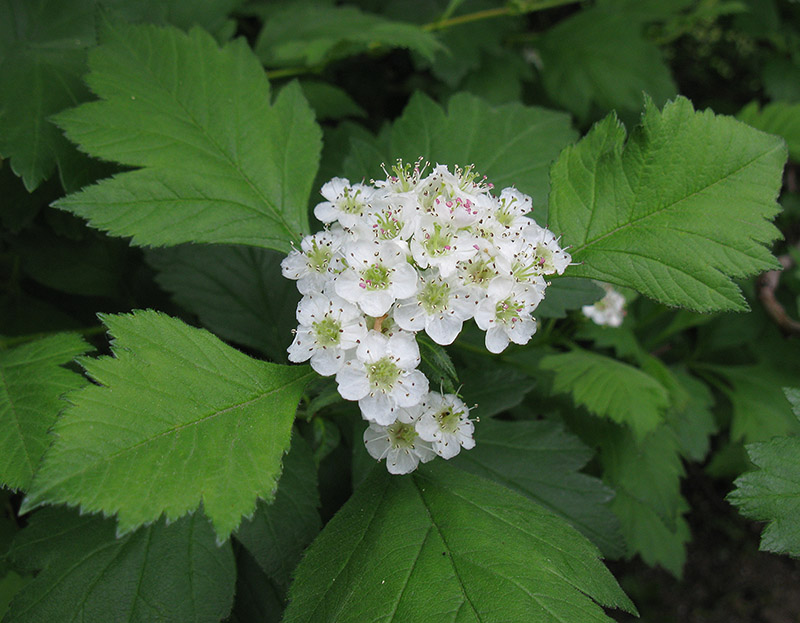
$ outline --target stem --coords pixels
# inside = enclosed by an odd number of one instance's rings
[[[382,322],[388,317],[388,313],[374,319],[373,330],[380,333],[382,330]]]
[[[103,333],[106,329],[103,325],[98,325],[81,329],[59,331],[43,332],[6,338],[0,338],[0,350],[5,349],[32,341],[63,333],[77,333],[85,337],[87,337]]]

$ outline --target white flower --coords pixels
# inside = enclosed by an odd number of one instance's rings
[[[622,324],[625,313],[625,300],[624,296],[613,288],[610,284],[600,283],[606,293],[604,297],[592,305],[582,306],[582,313],[598,325],[604,325],[612,327],[618,327]]]
[[[488,350],[493,353],[500,353],[505,349],[510,341],[519,344],[526,344],[536,331],[536,323],[531,314],[543,297],[544,286],[517,283],[505,278],[492,280],[488,289],[488,297],[480,303],[475,314],[475,322],[482,330],[486,331],[485,344]]]
[[[446,280],[430,271],[420,275],[420,285],[414,297],[398,301],[394,307],[393,316],[396,323],[403,329],[410,331],[424,330],[434,342],[443,345],[451,344],[460,332],[464,321],[472,317],[478,301],[465,290],[459,287],[455,280]]]
[[[310,359],[311,368],[325,377],[337,373],[346,359],[345,352],[354,349],[367,334],[367,330],[363,316],[357,307],[335,295],[320,294],[307,294],[298,305],[296,313],[297,319],[300,324],[296,331],[294,340],[288,349],[290,361],[300,363]]]
[[[417,290],[417,272],[407,261],[404,248],[398,243],[390,241],[358,241],[346,245],[345,258],[348,266],[337,278],[335,285],[335,292],[347,300],[356,304],[369,316],[379,317],[387,313],[396,299],[412,296]]]
[[[529,225],[522,231],[527,245],[534,249],[534,264],[538,266],[539,274],[547,275],[557,273],[562,274],[571,261],[571,256],[559,246],[558,241],[554,234],[549,230],[540,226],[531,220]]]
[[[399,420],[389,425],[383,425],[371,423],[364,433],[363,438],[368,453],[374,458],[380,461],[385,458],[387,470],[393,474],[406,474],[415,470],[420,462],[425,463],[436,457],[436,453],[429,442],[422,440],[415,429],[414,424]]]
[[[301,242],[301,250],[293,250],[281,263],[283,277],[298,281],[297,286],[302,295],[312,292],[320,292],[333,278],[336,272],[342,269],[342,260],[340,251],[346,235],[339,226],[305,237]]]
[[[443,395],[437,392],[431,392],[422,400],[422,413],[416,424],[416,429],[421,439],[431,442],[436,453],[446,459],[450,459],[458,454],[462,448],[469,449],[473,448],[475,444],[473,437],[474,427],[473,423],[469,418],[469,408],[454,394]]]
[[[452,223],[446,222],[427,214],[421,217],[418,227],[410,243],[410,249],[414,259],[421,268],[434,267],[438,268],[442,277],[447,277],[454,273],[459,262],[464,261],[475,255],[480,248],[477,239],[466,230],[459,230]]]
[[[388,337],[371,329],[356,350],[356,358],[346,362],[336,375],[340,395],[347,400],[358,400],[363,418],[386,426],[397,420],[397,408],[417,406],[428,389],[428,381],[423,373],[415,369],[420,361],[419,348],[413,335],[403,331],[399,331]]]
[[[373,202],[378,203],[382,195],[377,192],[375,188],[362,184],[350,184],[346,178],[334,178],[322,186],[321,193],[327,201],[319,203],[314,209],[314,216],[323,223],[331,223],[337,221],[346,229],[350,229],[356,226],[359,221],[373,206]]]

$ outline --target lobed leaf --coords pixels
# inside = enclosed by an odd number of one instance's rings
[[[173,28],[106,22],[100,34],[101,45],[90,52],[87,84],[102,99],[59,114],[55,120],[73,142],[90,155],[140,169],[122,173],[60,200],[55,205],[87,219],[91,225],[117,236],[131,236],[135,244],[161,246],[187,242],[238,243],[289,251],[291,241],[308,232],[307,204],[321,149],[321,132],[297,83],[286,86],[271,105],[270,88],[261,65],[242,39],[219,47],[211,36],[197,28],[186,34]]]
[[[625,552],[619,522],[608,506],[615,493],[598,479],[578,472],[592,458],[593,452],[578,439],[566,432],[560,424],[548,421],[516,421],[482,420],[475,433],[476,446],[468,452],[461,452],[454,460],[454,465],[469,472],[494,481],[531,499],[563,518],[601,549],[605,556],[619,559]]]
[[[287,348],[292,339],[291,330],[297,326],[295,312],[300,296],[295,283],[281,276],[280,263],[284,256],[274,251],[241,245],[181,245],[174,247],[150,250],[146,255],[147,260],[157,271],[156,282],[173,296],[173,300],[185,309],[197,315],[202,324],[219,336],[265,353],[275,362],[287,362]]]
[[[60,334],[0,352],[0,485],[14,489],[27,489],[42,456],[53,439],[48,434],[59,413],[68,404],[61,399],[63,395],[84,385],[86,380],[79,375],[62,367],[90,348],[79,336],[72,334]]]
[[[24,512],[44,503],[80,504],[82,511],[118,514],[120,535],[165,516],[170,521],[196,509],[201,502],[221,541],[239,525],[241,517],[253,513],[258,498],[271,500],[280,474],[282,454],[288,450],[292,423],[301,392],[312,374],[306,366],[283,366],[254,360],[228,346],[209,333],[154,311],[140,311],[129,314],[101,317],[113,336],[112,356],[80,361],[88,374],[97,383],[69,395],[72,403],[53,428],[57,438],[46,456],[23,505]]]
[[[438,461],[406,478],[391,477],[378,467],[366,480],[313,543],[298,567],[285,617],[286,623],[425,620],[430,622],[477,621],[488,623],[499,621],[610,621],[599,605],[634,611],[633,606],[598,559],[595,547],[562,520],[525,497]]]
[[[302,64],[312,66],[336,59],[361,53],[379,46],[387,48],[405,48],[415,51],[430,60],[442,47],[435,36],[415,24],[389,20],[378,15],[366,13],[355,7],[300,3],[275,12],[268,16],[256,43],[255,51],[267,66],[277,66]]]
[[[795,162],[800,162],[800,103],[794,103],[779,101],[770,103],[761,108],[758,102],[753,102],[744,107],[737,115],[738,119],[762,131],[780,136],[786,141],[790,158]]]
[[[122,621],[148,623],[154,621],[181,623],[189,621],[215,623],[228,614],[232,606],[236,571],[230,542],[218,547],[215,543],[214,532],[205,518],[198,514],[183,518],[168,526],[163,521],[116,539],[113,521],[96,516],[79,516],[77,512],[58,508],[47,508],[37,512],[15,540],[10,551],[10,557],[25,569],[41,571],[13,600],[3,623],[36,623],[44,621]]]
[[[612,358],[588,351],[577,349],[569,352],[545,356],[540,363],[541,368],[555,373],[553,388],[557,393],[570,393],[575,403],[585,407],[593,414],[627,425],[640,439],[662,422],[663,413],[669,404],[668,391],[655,379],[637,368]]]
[[[550,229],[562,234],[576,264],[569,268],[569,275],[587,277],[629,287],[668,305],[683,306],[700,311],[747,308],[746,303],[732,280],[779,266],[765,245],[781,235],[769,221],[780,211],[776,201],[787,153],[781,139],[759,132],[731,118],[695,111],[689,101],[680,97],[660,111],[648,100],[641,124],[624,145],[625,131],[613,115],[598,123],[577,145],[564,149],[551,174]]]
[[[675,84],[657,46],[643,37],[641,22],[633,17],[632,11],[613,6],[608,7],[596,6],[579,12],[550,28],[537,43],[537,50],[541,57],[541,69],[542,83],[549,97],[584,121],[588,119],[594,105],[604,112],[616,109],[623,111],[639,111],[644,91],[661,104],[676,94]]]
[[[321,521],[318,509],[320,505],[316,465],[310,448],[299,434],[294,434],[291,450],[284,459],[283,471],[274,500],[269,504],[260,500],[253,516],[244,520],[236,532],[236,537],[252,555],[264,571],[282,587],[289,587],[292,573],[306,547],[320,531]]]
[[[49,120],[50,116],[85,99],[88,94],[80,78],[85,71],[86,55],[85,48],[94,42],[93,14],[96,0],[1,0],[0,5],[0,22],[13,26],[0,43],[0,77],[0,157],[9,159],[11,168],[23,181],[28,191],[32,191],[51,175],[57,164],[61,167],[78,154]]]

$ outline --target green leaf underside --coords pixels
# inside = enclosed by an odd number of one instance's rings
[[[0,61],[0,110],[0,156],[9,159],[12,170],[21,178],[30,192],[51,175],[57,164],[62,165],[76,154],[57,127],[48,121],[50,116],[85,99],[87,92],[81,81],[86,61],[85,47],[94,42],[93,16],[96,0],[3,0],[0,4],[0,22],[11,23],[16,38]]]
[[[386,129],[374,145],[354,139],[350,155],[345,162],[346,173],[353,179],[383,177],[379,165],[383,162],[391,166],[398,157],[407,162],[414,162],[420,157],[434,164],[458,165],[463,167],[471,165],[499,190],[513,185],[533,197],[535,209],[543,210],[547,200],[549,167],[564,146],[574,141],[577,135],[570,125],[569,116],[560,112],[514,104],[493,107],[476,97],[465,93],[456,94],[449,101],[446,111],[425,95],[417,93],[411,99],[402,116]]]
[[[743,515],[755,520],[769,522],[762,533],[760,549],[800,557],[800,523],[797,519],[800,513],[800,437],[777,437],[767,442],[748,444],[747,451],[750,459],[758,469],[740,476],[735,482],[736,489],[729,494],[728,500],[737,506]]]
[[[288,85],[270,105],[270,88],[262,67],[243,39],[219,47],[210,35],[196,28],[187,35],[173,28],[106,23],[101,33],[101,45],[90,54],[87,84],[101,99],[61,113],[55,120],[69,138],[90,155],[140,169],[116,175],[58,201],[56,206],[83,217],[93,226],[118,236],[132,236],[134,244],[163,246],[188,242],[239,243],[288,251],[293,240],[308,232],[307,204],[321,149],[321,132],[297,84]]]
[[[254,557],[265,572],[284,588],[289,586],[292,572],[300,559],[302,552],[321,529],[321,521],[318,510],[319,498],[316,467],[311,450],[308,445],[299,434],[294,434],[291,450],[284,459],[284,467],[274,501],[270,504],[260,501],[252,518],[245,519],[236,531],[236,537]]]
[[[575,265],[569,267],[570,276],[590,277],[635,289],[663,303],[697,310],[746,309],[746,303],[731,278],[747,276],[779,265],[764,245],[781,235],[769,221],[780,210],[775,200],[780,189],[786,150],[781,140],[751,128],[731,118],[695,111],[689,101],[680,97],[660,111],[648,100],[642,122],[623,147],[626,132],[613,115],[598,123],[576,146],[566,148],[553,168],[551,178],[550,229],[563,235],[562,244],[569,245]]]
[[[277,362],[287,362],[287,349],[292,339],[291,330],[296,327],[295,309],[300,297],[294,282],[281,276],[280,263],[284,256],[274,251],[245,246],[213,245],[181,245],[172,248],[155,249],[147,253],[147,261],[158,270],[156,280],[161,287],[173,294],[175,302],[199,317],[201,323],[220,337],[261,351]]]
[[[163,514],[170,521],[196,509],[201,502],[221,541],[239,525],[241,517],[253,513],[258,498],[271,500],[281,469],[281,457],[288,448],[295,410],[304,385],[313,375],[306,366],[284,366],[253,360],[221,342],[217,337],[157,312],[140,310],[131,314],[102,317],[113,338],[113,357],[80,360],[88,375],[97,382],[70,395],[71,406],[62,414],[53,430],[57,437],[37,473],[23,508],[27,511],[45,502],[79,505],[83,511],[118,514],[120,535],[157,520]]]
[[[75,334],[60,334],[33,342],[10,350],[0,351],[0,485],[15,489],[27,489],[42,456],[52,440],[48,433],[60,411],[68,405],[61,399],[64,394],[85,384],[83,377],[61,367],[90,348]]]
[[[769,103],[761,109],[757,101],[748,105],[737,114],[738,119],[762,131],[781,136],[786,141],[790,158],[796,162],[800,162],[800,103],[780,102]]]
[[[562,517],[599,547],[607,557],[620,558],[625,552],[618,521],[607,505],[614,496],[614,492],[597,479],[578,472],[592,457],[592,451],[578,439],[564,431],[561,425],[550,421],[518,422],[482,420],[476,429],[476,447],[468,452],[463,452],[453,461],[457,467],[499,483],[528,497]]]
[[[596,548],[563,521],[526,498],[486,480],[439,462],[424,467],[411,477],[391,477],[378,467],[312,544],[297,570],[284,620],[288,623],[334,621],[341,623],[371,621],[490,622],[499,621],[610,621],[596,602],[633,611],[633,606],[598,559]]]
[[[641,438],[661,423],[663,413],[669,403],[668,391],[655,379],[637,368],[612,358],[587,351],[575,350],[570,352],[545,356],[540,363],[540,367],[555,373],[553,388],[557,392],[571,394],[575,403],[585,407],[594,415],[605,417],[630,427],[637,437]]]
[[[594,104],[604,111],[615,109],[639,111],[644,91],[661,104],[676,93],[675,85],[657,47],[642,36],[640,21],[632,20],[629,11],[620,11],[617,6],[607,9],[597,8],[583,10],[548,30],[539,43],[538,49],[542,59],[542,84],[551,98],[584,120],[588,117]]]
[[[413,24],[387,20],[380,16],[362,12],[357,8],[348,6],[300,5],[273,13],[267,20],[255,46],[255,51],[267,66],[277,66],[303,64],[311,66],[337,58],[356,54],[378,46],[386,48],[398,47],[411,49],[430,60],[442,46],[434,35]]]
[[[218,548],[211,526],[201,514],[186,517],[166,527],[163,521],[117,539],[113,521],[96,516],[79,516],[77,512],[58,508],[46,508],[36,513],[14,542],[10,554],[13,560],[31,570],[42,570],[35,579],[16,595],[4,623],[38,623],[46,621],[123,621],[148,623],[155,621],[182,623],[189,621],[214,623],[227,615],[232,605],[235,579],[235,566],[230,542]]]

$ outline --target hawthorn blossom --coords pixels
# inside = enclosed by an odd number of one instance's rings
[[[421,414],[415,424],[416,430],[421,439],[432,443],[434,451],[440,456],[446,459],[456,456],[462,448],[469,449],[473,448],[475,444],[473,437],[474,427],[473,423],[469,418],[469,409],[460,398],[453,394],[443,395],[437,392],[429,392],[422,402]]]

